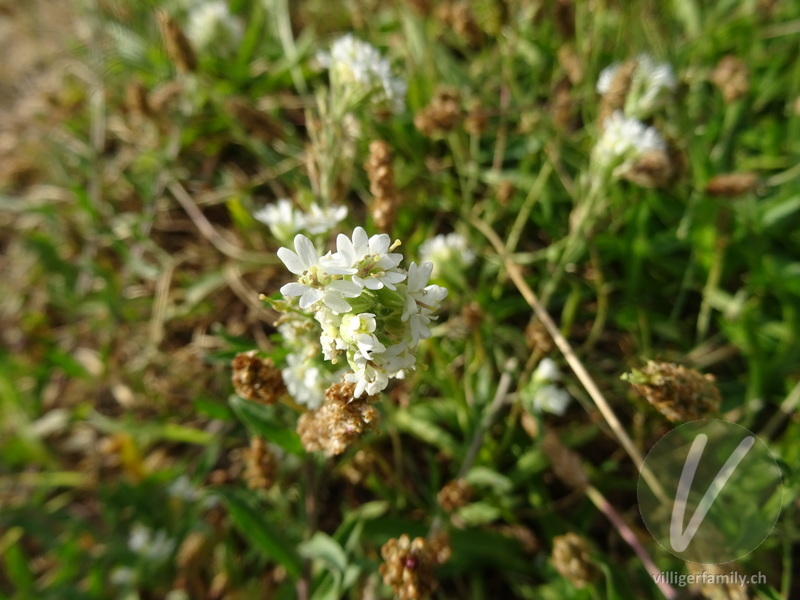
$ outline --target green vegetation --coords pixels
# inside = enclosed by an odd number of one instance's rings
[[[719,394],[696,417],[725,418],[760,434],[783,469],[782,515],[761,547],[723,571],[766,574],[748,593],[762,599],[800,597],[797,514],[800,425],[795,409],[800,399],[800,3],[759,1],[536,1],[230,0],[235,29],[181,45],[200,0],[80,2],[71,54],[58,57],[57,82],[35,92],[24,135],[0,145],[0,537],[0,599],[201,598],[392,598],[380,549],[392,538],[438,535],[432,549],[402,559],[408,577],[435,578],[434,598],[663,598],[645,563],[650,558],[659,571],[691,572],[647,533],[637,509],[638,460],[674,425],[633,388],[647,385],[642,369],[650,359],[713,375]],[[419,341],[416,370],[389,385],[374,405],[378,422],[335,457],[305,450],[296,429],[302,407],[287,399],[269,406],[238,397],[231,382],[233,357],[254,348],[281,367],[290,351],[275,329],[282,285],[294,279],[275,254],[284,245],[252,214],[283,197],[298,205],[346,205],[349,215],[334,231],[350,235],[357,226],[401,240],[405,269],[435,235],[457,232],[476,256],[469,267],[452,255],[431,280],[449,289],[429,338]],[[595,149],[613,102],[595,89],[602,69],[646,53],[672,66],[677,85],[644,119],[666,141],[663,151],[604,167]],[[315,56],[347,32],[377,47],[408,86],[405,109],[397,114],[363,96],[346,112],[326,95],[331,81]],[[367,163],[378,139],[390,150],[392,186],[380,188]],[[566,577],[555,540],[573,532],[587,549],[570,556],[582,569]],[[561,379],[544,400],[538,368],[545,357],[560,367]],[[375,211],[379,187],[397,212],[383,224]],[[547,330],[548,316],[574,353],[569,360]],[[314,240],[335,252],[334,232]],[[404,588],[398,598],[424,597]]]

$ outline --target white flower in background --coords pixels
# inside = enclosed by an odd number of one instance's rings
[[[605,121],[603,132],[592,153],[592,160],[596,167],[604,171],[609,169],[614,176],[619,176],[632,167],[642,156],[651,151],[666,151],[666,144],[656,129],[648,126],[633,118],[625,117],[620,111],[616,111]]]
[[[536,413],[546,412],[560,416],[563,416],[572,398],[567,391],[553,384],[548,384],[538,388],[534,394],[532,400],[532,411]]]
[[[338,225],[348,214],[347,208],[343,206],[321,207],[315,203],[310,206],[307,213],[293,208],[291,201],[285,198],[281,198],[275,203],[269,204],[253,213],[254,218],[267,225],[275,238],[284,243],[288,243],[294,235],[301,231],[307,231],[315,235],[326,233]]]
[[[314,407],[321,401],[325,388],[334,382],[331,365],[346,361],[345,380],[356,384],[354,398],[364,393],[372,395],[384,390],[391,378],[402,378],[415,364],[415,351],[419,340],[430,337],[429,325],[447,294],[446,288],[428,284],[433,264],[410,265],[408,273],[399,267],[403,255],[391,252],[399,242],[391,245],[389,235],[380,234],[369,237],[363,228],[357,227],[350,238],[342,234],[337,237],[337,252],[320,257],[309,240],[301,235],[295,236],[295,252],[282,247],[277,253],[289,270],[298,276],[297,281],[284,285],[280,291],[291,299],[298,297],[297,305],[301,312],[289,313],[279,329],[290,352],[283,374],[287,387],[297,402]]]
[[[562,373],[555,361],[549,358],[543,358],[534,372],[529,382],[520,392],[520,397],[526,408],[531,412],[538,414],[545,412],[561,416],[566,410],[571,401],[571,397],[568,392],[555,384],[562,379]]]
[[[329,69],[332,85],[345,90],[350,90],[358,94],[370,95],[373,104],[384,105],[397,114],[405,110],[406,81],[392,75],[390,64],[375,47],[356,38],[351,34],[346,34],[332,44],[330,52],[317,52],[317,59],[322,66]]]
[[[189,8],[189,13],[186,28],[186,34],[196,50],[226,54],[236,49],[242,41],[244,31],[241,23],[230,11],[226,1],[207,1],[194,3]]]
[[[348,211],[345,206],[334,206],[323,208],[316,204],[312,204],[309,208],[309,211],[303,216],[304,222],[303,229],[313,234],[321,234],[330,231],[346,218]]]
[[[475,260],[475,254],[469,246],[467,240],[461,235],[457,233],[440,234],[420,245],[420,254],[423,262],[430,262],[434,265],[432,273],[432,277],[436,278],[442,276],[442,269],[446,265],[448,270],[453,269],[462,270],[472,265]]]
[[[546,357],[541,360],[532,377],[537,381],[550,382],[555,382],[560,381],[562,375],[560,370],[556,363],[551,359]]]
[[[291,240],[293,235],[302,230],[306,226],[302,213],[293,209],[291,201],[285,198],[281,198],[275,203],[267,205],[253,213],[253,217],[257,220],[267,225],[275,238],[281,241],[286,241]]]
[[[625,116],[641,119],[645,119],[651,116],[653,112],[665,104],[669,97],[676,87],[677,83],[672,67],[669,63],[657,63],[649,54],[641,54],[636,58],[637,64],[632,75],[631,84],[627,94],[624,112]],[[621,63],[614,63],[602,70],[597,83],[597,90],[601,95],[609,92],[614,78],[621,67]]]
[[[198,499],[199,495],[198,491],[191,482],[188,476],[182,475],[173,481],[167,488],[167,492],[170,497],[181,500],[185,502],[192,502]]]
[[[135,523],[132,528],[129,536],[128,545],[131,550],[147,560],[157,564],[165,561],[172,556],[173,551],[175,547],[175,540],[169,538],[166,532],[162,530],[155,532],[141,524]]]
[[[292,398],[299,404],[305,405],[312,410],[318,408],[324,398],[325,390],[335,381],[311,359],[307,358],[301,353],[290,353],[287,357],[287,365],[282,371],[282,377]]]

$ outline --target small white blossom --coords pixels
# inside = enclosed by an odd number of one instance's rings
[[[201,3],[196,3],[190,7],[189,17],[186,28],[186,34],[196,50],[205,51],[215,50],[221,54],[226,54],[236,49],[242,41],[244,31],[241,23],[230,11],[226,2],[222,1],[209,1]]]
[[[533,375],[534,380],[544,382],[555,382],[560,381],[562,374],[557,364],[551,359],[546,357],[541,360]]]
[[[353,282],[365,288],[376,290],[385,286],[391,290],[395,290],[395,284],[400,283],[407,276],[396,268],[402,260],[402,255],[397,253],[389,253],[390,247],[390,237],[386,234],[380,234],[368,237],[363,228],[357,227],[354,231],[352,240],[342,233],[337,238],[337,252],[332,255],[329,265],[353,272]]]
[[[615,111],[605,122],[603,132],[592,153],[592,159],[596,166],[602,170],[611,169],[614,175],[618,176],[627,170],[648,151],[666,151],[666,144],[656,129],[647,126],[635,119],[626,117],[619,111]]]
[[[532,402],[532,410],[536,413],[546,412],[560,416],[563,416],[572,398],[567,391],[552,384],[548,384],[538,388],[534,394]]]
[[[162,530],[153,533],[153,531],[142,524],[136,523],[133,526],[129,536],[128,545],[130,549],[149,561],[156,563],[163,562],[171,556],[175,546],[175,540],[169,538],[166,532]]]
[[[347,208],[343,206],[334,206],[323,208],[315,203],[311,205],[306,213],[293,208],[290,200],[281,197],[276,203],[267,205],[254,213],[254,218],[268,226],[275,238],[283,242],[288,242],[296,234],[301,231],[307,231],[312,234],[322,234],[331,230],[347,217]]]
[[[198,498],[199,494],[197,490],[186,475],[182,475],[173,481],[167,488],[167,492],[170,497],[181,500],[185,502],[193,502]]]
[[[307,406],[311,410],[318,408],[324,398],[325,390],[332,384],[331,377],[310,360],[299,353],[290,353],[287,357],[287,365],[282,371],[282,377],[292,398],[299,404]]]
[[[403,79],[393,76],[388,62],[375,47],[354,37],[350,34],[346,34],[334,42],[329,53],[320,51],[317,55],[317,59],[322,66],[329,69],[333,84],[346,89],[350,88],[357,92],[372,95],[373,104],[385,104],[396,114],[404,110],[407,85]]]
[[[319,257],[311,241],[299,233],[295,238],[295,252],[283,247],[278,250],[278,256],[292,273],[300,276],[297,282],[286,283],[280,290],[282,294],[289,297],[300,296],[300,308],[308,308],[321,301],[337,314],[350,311],[350,305],[344,298],[356,298],[361,292],[360,286],[350,281],[335,279],[331,276],[352,273],[353,269],[340,268],[325,257]]]
[[[468,245],[467,240],[461,235],[457,233],[451,233],[446,235],[440,234],[420,245],[420,254],[423,262],[431,262],[434,266],[431,277],[440,277],[444,266],[447,265],[448,270],[455,269],[462,270],[472,265],[476,259],[473,251]]]
[[[323,208],[316,204],[311,204],[308,211],[304,216],[304,229],[310,233],[315,234],[321,234],[330,231],[346,218],[348,211],[345,206],[334,206]]]
[[[670,63],[657,63],[649,54],[642,54],[637,57],[637,64],[633,72],[630,86],[626,100],[624,114],[629,117],[640,119],[645,119],[666,102],[670,93],[676,88],[677,82]],[[597,90],[601,95],[609,92],[613,80],[621,66],[620,63],[614,63],[602,70],[597,83]]]

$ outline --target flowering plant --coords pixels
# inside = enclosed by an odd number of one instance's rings
[[[388,234],[368,236],[363,228],[357,226],[351,238],[341,233],[336,242],[337,251],[320,256],[309,239],[299,233],[294,240],[294,250],[280,248],[277,255],[298,279],[284,285],[280,292],[290,300],[284,306],[287,312],[280,329],[292,348],[304,348],[302,358],[294,351],[287,359],[289,366],[283,373],[288,388],[297,401],[313,408],[322,400],[319,391],[327,386],[319,381],[327,373],[328,383],[333,383],[341,372],[333,372],[331,366],[346,362],[345,381],[355,384],[353,397],[358,398],[364,393],[374,395],[386,389],[390,378],[400,378],[415,365],[415,350],[419,340],[431,337],[429,325],[448,291],[443,287],[428,284],[433,267],[432,263],[411,264],[407,271],[399,267],[403,255],[392,252],[400,243],[391,244]],[[304,331],[307,344],[297,343]],[[321,365],[320,354],[328,366]]]

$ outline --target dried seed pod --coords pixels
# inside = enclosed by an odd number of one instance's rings
[[[396,597],[400,600],[421,600],[429,597],[438,585],[433,571],[437,563],[436,554],[425,539],[418,537],[411,541],[408,535],[404,534],[398,538],[393,538],[384,544],[381,550],[381,555],[384,561],[379,570],[385,583],[393,588]]]
[[[660,188],[665,186],[674,180],[675,170],[668,152],[661,150],[649,150],[622,175],[623,178],[640,186],[650,188]]]
[[[440,88],[436,92],[429,105],[414,116],[414,123],[417,129],[426,136],[431,137],[444,134],[454,129],[462,119],[462,113],[458,91],[451,88]]]
[[[717,413],[721,404],[721,397],[711,374],[703,375],[696,370],[673,364],[648,361],[647,365],[640,370],[635,369],[623,375],[622,379],[628,382],[668,419],[673,422],[696,420]]]
[[[549,429],[542,441],[542,449],[550,461],[553,471],[559,479],[572,488],[576,490],[584,490],[589,484],[588,478],[582,464],[582,461],[579,455],[571,450],[561,442],[557,435]]]
[[[598,116],[601,129],[604,127],[605,120],[609,117],[616,111],[624,108],[626,99],[632,83],[634,74],[638,65],[638,61],[635,58],[627,61],[618,68],[612,79],[608,90],[602,97]]]
[[[259,358],[256,350],[237,354],[232,361],[233,372],[232,377],[233,386],[237,394],[243,398],[265,404],[272,404],[278,401],[287,391],[280,371],[269,358]]]
[[[250,443],[250,447],[245,453],[245,463],[244,478],[249,488],[254,490],[259,489],[268,489],[275,483],[277,476],[278,462],[276,457],[261,437],[252,437]]]
[[[168,57],[175,66],[178,71],[184,73],[196,71],[197,66],[197,60],[196,55],[188,39],[183,31],[177,23],[164,11],[158,11],[158,18],[161,27]]]
[[[326,392],[323,404],[317,409],[303,414],[298,421],[297,430],[303,444],[307,451],[322,451],[329,457],[343,453],[364,431],[374,428],[377,412],[373,405],[377,397],[363,395],[359,398],[354,398],[355,383],[334,383]]]
[[[578,588],[582,588],[598,578],[599,571],[590,558],[588,545],[584,539],[572,531],[564,535],[555,537],[553,541],[552,563],[556,570],[564,577],[570,581]]]
[[[733,198],[754,191],[758,182],[758,176],[750,171],[716,175],[707,184],[705,190],[708,195],[722,197]]]
[[[746,64],[740,59],[732,55],[725,55],[717,64],[710,77],[710,81],[719,88],[726,103],[730,103],[747,94],[749,90],[749,70]]]
[[[472,496],[472,487],[463,479],[457,479],[447,483],[437,494],[437,500],[440,506],[447,512],[451,512],[468,504]]]
[[[394,223],[396,213],[399,203],[399,196],[395,184],[391,148],[385,141],[377,140],[370,143],[369,150],[369,156],[364,165],[370,184],[370,191],[373,196],[373,201],[371,207],[372,216],[376,226],[382,232],[390,231]]]

